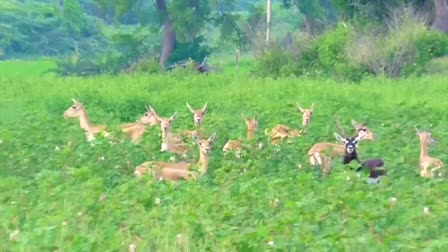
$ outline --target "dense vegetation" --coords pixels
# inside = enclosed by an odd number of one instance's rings
[[[374,250],[444,250],[448,247],[447,232],[447,187],[445,181],[421,179],[418,175],[419,142],[413,127],[429,128],[439,142],[429,150],[435,156],[447,161],[446,98],[446,78],[442,76],[411,78],[403,80],[373,79],[362,81],[359,85],[337,84],[330,80],[292,79],[254,79],[229,75],[191,75],[176,71],[169,75],[104,76],[87,78],[70,78],[23,76],[0,77],[0,87],[4,93],[0,106],[0,159],[2,166],[0,170],[0,232],[2,250],[20,251],[25,250],[123,250],[133,243],[141,250],[173,251],[181,249],[218,251],[307,249],[330,250],[352,250],[368,247]],[[133,121],[145,111],[145,105],[150,104],[166,117],[179,110],[179,117],[174,124],[175,129],[192,128],[192,116],[185,105],[186,101],[197,107],[208,101],[210,110],[205,119],[207,134],[217,132],[218,140],[212,150],[210,169],[199,181],[183,183],[177,187],[165,182],[155,182],[149,175],[139,182],[133,175],[135,166],[148,159],[168,160],[171,155],[160,152],[160,128],[150,128],[141,144],[133,145],[119,131],[118,124]],[[333,132],[337,130],[334,114],[340,116],[347,131],[353,132],[349,119],[361,121],[369,119],[369,126],[378,136],[378,141],[361,143],[360,151],[362,159],[384,156],[389,174],[378,186],[366,184],[367,172],[357,179],[355,172],[337,163],[331,176],[323,179],[320,171],[310,169],[306,152],[315,141],[334,141]],[[72,96],[85,104],[94,123],[107,123],[111,132],[126,141],[111,146],[106,139],[99,138],[94,147],[87,143],[77,121],[63,119],[62,112],[71,105]],[[263,132],[277,123],[283,123],[299,128],[301,117],[294,105],[298,101],[308,107],[314,100],[317,106],[308,134],[278,148],[271,147]],[[233,156],[223,157],[221,149],[227,139],[245,137],[245,125],[240,116],[240,111],[251,117],[259,114],[261,125],[257,140],[265,142],[266,148],[260,151],[246,151],[242,161],[236,161]],[[197,159],[197,148],[188,155],[193,160]],[[424,207],[430,208],[430,214],[424,214]],[[105,201],[98,200],[104,193]]]
[[[30,1],[2,0],[0,4],[0,179],[0,251],[125,251],[132,243],[141,251],[274,251],[331,250],[356,251],[368,248],[373,251],[447,251],[448,189],[446,178],[426,179],[419,176],[419,141],[414,127],[430,130],[438,143],[430,146],[430,154],[447,162],[447,100],[448,8],[444,0],[294,0],[274,1],[272,39],[266,44],[266,1],[258,0],[175,0],[171,1],[117,0],[44,0]],[[192,116],[184,103],[199,107],[207,101],[209,109],[204,119],[207,136],[216,131],[218,139],[212,148],[209,171],[197,181],[182,182],[177,186],[165,181],[156,181],[150,174],[139,181],[134,176],[135,167],[145,161],[154,159],[167,161],[176,156],[160,151],[160,127],[150,127],[139,144],[132,144],[118,125],[136,121],[150,103],[162,117],[178,113],[173,130],[193,128]],[[339,132],[336,117],[340,117],[347,132],[354,132],[349,120],[366,121],[378,140],[361,142],[359,149],[361,159],[384,157],[388,174],[378,185],[367,184],[367,171],[359,176],[336,159],[332,174],[326,177],[320,169],[311,169],[307,155],[309,148],[318,141],[335,142],[334,132]],[[306,134],[278,147],[271,145],[264,131],[280,123],[300,129],[301,116],[296,107],[296,101],[307,107],[316,102],[316,109]],[[91,146],[76,120],[64,119],[62,113],[72,104],[71,97],[86,105],[92,123],[108,125],[108,130],[119,142],[111,144],[108,139],[99,136]],[[240,115],[242,111],[248,117],[259,116],[260,128],[255,140],[246,142],[242,160],[223,155],[222,148],[227,139],[245,139],[246,126]],[[164,71],[173,63],[190,58],[199,63],[206,57],[214,70],[207,75],[198,74],[193,68]],[[197,161],[197,146],[188,152],[188,160]],[[251,148],[259,142],[265,143],[262,150]],[[240,52],[238,69],[235,63],[235,51]]]

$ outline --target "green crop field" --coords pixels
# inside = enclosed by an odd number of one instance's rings
[[[414,127],[430,130],[438,142],[430,147],[430,154],[448,163],[447,94],[446,76],[441,75],[395,80],[377,78],[365,80],[359,84],[337,83],[331,80],[289,79],[259,79],[227,73],[204,75],[173,73],[165,75],[128,75],[81,78],[58,78],[23,69],[23,74],[0,75],[0,169],[0,251],[125,251],[134,243],[140,251],[362,251],[446,251],[448,247],[448,185],[445,179],[425,179],[420,177],[418,165],[420,150],[418,137]],[[209,171],[196,181],[182,182],[177,186],[165,181],[158,182],[149,175],[138,181],[134,175],[135,166],[152,159],[168,161],[172,155],[160,152],[160,127],[148,128],[141,143],[133,145],[121,131],[118,125],[134,121],[144,113],[146,104],[153,106],[161,116],[167,117],[178,111],[178,117],[173,124],[174,131],[193,128],[193,120],[185,102],[199,108],[207,101],[209,106],[203,124],[208,135],[216,131],[217,139],[212,148]],[[377,136],[377,141],[364,141],[359,144],[360,159],[383,157],[389,174],[377,185],[367,184],[368,171],[363,171],[361,177],[337,160],[331,175],[324,177],[319,169],[310,169],[307,152],[316,141],[335,142],[334,132],[340,132],[334,119],[339,116],[346,131],[352,133],[351,119],[361,122],[368,120],[369,127]],[[64,119],[63,111],[72,105],[71,97],[85,104],[93,124],[107,124],[112,135],[124,141],[113,144],[100,136],[91,147],[76,119]],[[316,102],[316,108],[307,134],[294,139],[291,144],[283,143],[278,147],[272,146],[264,131],[280,123],[301,129],[301,116],[295,105],[297,101],[305,108]],[[242,160],[223,155],[222,148],[228,139],[244,139],[247,129],[240,112],[249,117],[259,115],[260,125],[257,140],[266,143],[262,150],[245,149]],[[197,147],[193,147],[187,158],[195,161],[198,157]]]

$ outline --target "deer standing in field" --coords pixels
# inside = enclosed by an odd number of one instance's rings
[[[244,114],[242,112],[241,115],[246,124],[247,128],[247,132],[246,139],[250,140],[254,139],[256,131],[258,130],[258,118],[256,115],[255,118],[251,119],[246,118]],[[229,140],[224,146],[222,151],[226,154],[231,151],[235,151],[237,158],[240,158],[242,153],[242,141],[240,140]]]
[[[280,141],[285,139],[286,138],[291,138],[299,136],[301,136],[304,132],[303,128],[299,130],[295,129],[291,129],[290,127],[283,124],[277,124],[269,133],[267,128],[264,133],[272,138],[272,144],[277,145]],[[296,104],[298,109],[302,114],[302,126],[306,126],[310,124],[314,110],[315,106],[315,105],[314,101],[310,109],[305,109],[301,107],[299,103]]]
[[[120,127],[124,133],[128,134],[131,139],[132,142],[135,143],[139,142],[141,139],[146,130],[147,126],[154,126],[158,124],[159,122],[153,113],[149,108],[150,107],[146,107],[146,111],[143,116],[142,116],[138,119],[136,123],[132,123],[120,125]]]
[[[150,170],[156,178],[168,180],[177,183],[181,180],[188,180],[195,179],[202,175],[206,173],[208,169],[211,146],[216,140],[216,133],[215,133],[206,140],[201,140],[195,135],[193,135],[193,141],[198,145],[199,149],[199,159],[196,164],[188,162],[183,162],[175,163],[159,161],[148,161],[143,163],[136,167],[134,174],[139,178]],[[199,168],[198,171],[191,170],[196,166]]]
[[[193,130],[185,130],[181,132],[182,135],[191,137],[192,135],[196,135],[202,138],[205,138],[205,133],[202,127],[204,117],[207,111],[207,105],[208,103],[206,102],[201,109],[193,109],[187,101],[186,105],[187,107],[193,115],[194,125],[195,123],[195,129]]]
[[[428,146],[436,142],[431,133],[427,131],[419,131],[415,126],[415,130],[416,130],[419,137],[420,143],[420,148],[421,150],[419,162],[420,172],[420,176],[427,178],[432,178],[436,176],[441,176],[444,169],[444,163],[440,159],[429,156]]]
[[[167,118],[160,117],[153,108],[149,105],[148,107],[155,117],[160,123],[162,134],[161,152],[167,151],[172,153],[176,153],[186,157],[187,149],[187,145],[183,142],[179,135],[172,133],[172,122],[176,119],[177,113],[176,111],[171,117]]]
[[[95,135],[99,133],[103,133],[103,136],[107,137],[111,134],[107,132],[104,130],[108,127],[105,125],[93,125],[90,121],[87,111],[84,105],[76,100],[72,98],[73,104],[72,106],[65,110],[63,114],[65,118],[78,118],[80,123],[80,126],[85,132],[86,137],[89,142],[93,141],[95,139]]]
[[[344,145],[342,144],[324,142],[322,143],[317,143],[312,146],[308,152],[310,163],[313,167],[319,165],[323,168],[324,171],[329,172],[331,169],[331,158],[339,156],[343,156],[346,150]],[[359,142],[363,140],[369,140],[373,141],[376,139],[376,135],[370,130],[366,122],[361,124],[352,119],[351,122],[356,131],[355,139]],[[345,136],[345,132],[339,120],[337,120],[338,127]]]

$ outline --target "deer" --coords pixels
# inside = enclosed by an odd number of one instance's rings
[[[369,177],[367,181],[370,184],[378,184],[380,181],[381,176],[386,176],[387,172],[384,168],[384,160],[380,158],[375,158],[377,159],[370,159],[363,162],[361,164],[357,169],[356,172],[361,172],[363,168],[368,168],[370,173]]]
[[[358,144],[358,140],[355,135],[355,137],[343,137],[339,135],[339,134],[335,132],[334,134],[337,140],[344,143],[344,153],[342,161],[343,164],[350,164],[355,159],[358,163],[362,163],[359,159],[358,154],[356,149]]]
[[[193,130],[185,130],[181,132],[180,131],[181,135],[186,136],[192,136],[194,133],[202,138],[205,138],[205,134],[204,130],[200,127],[203,123],[203,119],[207,111],[207,108],[208,102],[205,103],[201,109],[193,109],[190,104],[186,102],[187,107],[193,115],[194,125],[195,123],[195,129]]]
[[[344,144],[335,143],[324,142],[320,143],[316,143],[309,149],[308,154],[310,163],[313,167],[318,165],[322,166],[325,170],[329,170],[331,165],[331,161],[329,159],[336,156],[343,156],[346,150]],[[366,122],[362,123],[359,123],[352,119],[351,122],[356,131],[355,139],[359,142],[363,140],[368,140],[373,141],[376,139],[376,135],[371,131]],[[342,133],[345,135],[345,132],[341,124],[339,119],[337,119],[337,124]]]
[[[146,130],[147,126],[154,126],[158,124],[159,122],[152,112],[149,108],[150,107],[145,106],[146,110],[146,111],[143,116],[142,116],[138,119],[136,123],[131,123],[120,125],[120,127],[124,133],[128,134],[131,139],[132,143],[138,143],[141,139]]]
[[[269,136],[273,139],[272,144],[277,145],[280,141],[285,139],[287,138],[291,138],[303,135],[305,130],[301,129],[297,130],[298,129],[292,129],[288,126],[283,124],[277,124],[269,133],[268,129],[265,130],[265,134]],[[306,126],[310,125],[315,106],[315,102],[313,102],[310,109],[306,109],[302,108],[300,104],[297,102],[296,104],[297,108],[302,114],[302,126]]]
[[[258,130],[258,116],[256,116],[252,119],[248,119],[242,112],[241,116],[245,122],[247,127],[247,131],[246,140],[250,140],[254,139],[256,131]],[[228,140],[224,146],[222,151],[226,154],[230,152],[231,151],[235,151],[237,158],[241,158],[242,146],[242,141],[240,140]]]
[[[419,137],[420,143],[420,157],[419,161],[420,175],[421,177],[430,178],[434,178],[437,174],[437,176],[441,176],[445,166],[443,162],[439,159],[429,155],[428,146],[436,142],[432,135],[429,131],[419,131],[417,127],[414,127]]]
[[[139,178],[150,170],[154,176],[160,180],[164,179],[173,182],[178,183],[182,180],[191,180],[196,179],[206,173],[208,169],[209,165],[209,161],[211,149],[212,144],[216,141],[216,131],[208,139],[202,140],[196,135],[193,135],[193,140],[197,145],[199,149],[199,159],[197,163],[185,162],[173,163],[169,162],[157,161],[148,161],[138,165],[135,169],[134,175]],[[199,167],[198,172],[191,169],[195,167]]]
[[[89,143],[95,140],[95,135],[99,133],[106,137],[110,136],[110,133],[104,130],[108,127],[105,125],[93,125],[90,121],[87,111],[84,105],[80,102],[72,98],[73,105],[66,109],[63,114],[64,118],[68,119],[69,118],[78,118],[80,123],[80,126],[85,132],[86,137]]]
[[[149,105],[148,106],[149,110],[153,113],[154,117],[159,121],[161,127],[162,135],[161,151],[163,152],[166,151],[179,154],[186,158],[187,149],[187,145],[183,142],[179,135],[172,133],[172,122],[176,119],[177,113],[176,111],[171,117],[167,118],[160,117],[154,109]]]

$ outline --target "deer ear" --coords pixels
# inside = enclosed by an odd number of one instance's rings
[[[353,127],[358,128],[361,126],[359,123],[352,119],[351,122],[353,126]]]
[[[245,122],[246,120],[247,122],[247,119],[243,112],[241,112],[241,116]]]
[[[209,142],[212,143],[216,141],[216,132],[214,132],[208,139]]]
[[[344,138],[338,134],[339,133],[334,132],[334,135],[338,141],[346,143],[344,142],[346,142],[345,138]]]
[[[314,110],[315,108],[315,102],[313,102],[311,106],[311,110]]]
[[[208,102],[206,102],[203,107],[202,110],[202,111],[204,114],[207,110]]]
[[[414,126],[415,129],[418,135],[420,134],[420,132],[416,126]]]
[[[299,111],[303,113],[304,110],[303,109],[300,105],[299,102],[296,102],[297,107],[299,110]]]
[[[170,118],[171,122],[172,121],[176,118],[177,114],[177,110]]]
[[[191,111],[189,112],[195,113],[195,110],[190,106],[188,102],[186,102],[186,104],[187,108]]]
[[[76,104],[77,103],[79,102],[77,101],[73,98],[71,98],[72,102]]]

